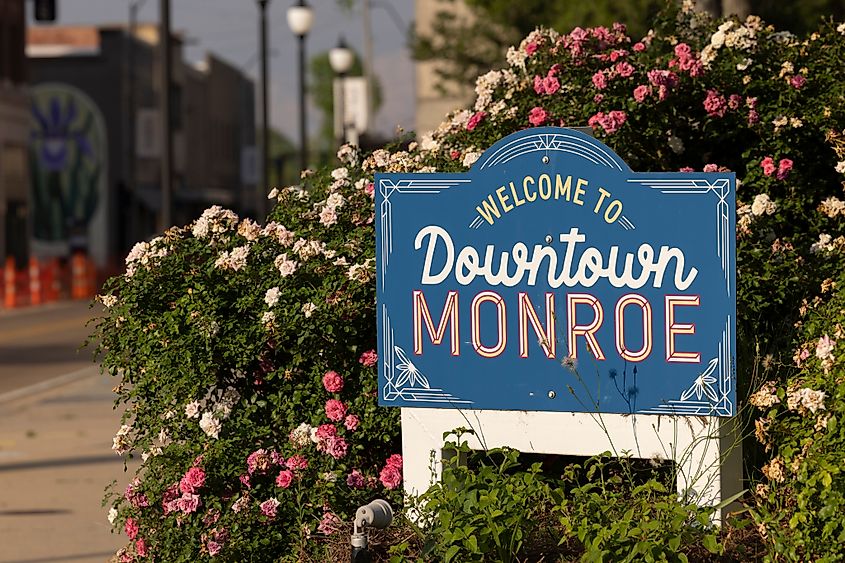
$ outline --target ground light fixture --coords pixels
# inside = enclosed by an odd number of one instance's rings
[[[372,561],[368,548],[368,539],[366,533],[366,527],[381,529],[387,528],[391,524],[393,517],[393,511],[388,502],[382,499],[377,499],[357,509],[354,522],[353,533],[350,538],[352,563],[368,563]]]

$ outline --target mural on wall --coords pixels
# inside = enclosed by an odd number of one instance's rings
[[[40,84],[32,88],[30,156],[33,216],[33,248],[38,255],[61,256],[80,250],[98,257],[104,257],[104,215],[103,211],[107,178],[107,149],[104,122],[101,111],[86,94],[76,88],[63,84]]]

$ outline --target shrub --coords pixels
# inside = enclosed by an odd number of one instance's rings
[[[765,414],[756,421],[756,437],[772,456],[762,468],[763,478],[755,488],[757,504],[753,513],[761,534],[768,541],[771,551],[791,560],[839,561],[843,556],[842,546],[845,542],[845,473],[845,431],[842,422],[845,411],[845,357],[841,352],[845,331],[845,273],[841,270],[836,278],[825,280],[821,288],[825,298],[817,298],[805,308],[795,360],[801,370],[783,383],[768,381],[751,397],[752,404]],[[828,253],[829,259],[842,262],[843,255],[839,250]]]
[[[111,280],[101,301],[108,307],[95,326],[103,367],[120,379],[115,391],[127,410],[113,445],[118,454],[140,453],[144,463],[128,489],[110,494],[111,520],[133,540],[119,558],[130,560],[150,555],[161,561],[196,561],[212,557],[231,561],[276,559],[284,554],[295,560],[319,549],[321,543],[307,540],[327,535],[358,506],[382,495],[399,504],[402,465],[398,441],[398,410],[377,408],[375,362],[372,186],[343,168],[306,178],[302,186],[271,194],[279,199],[265,227],[215,206],[186,228],[171,228],[161,238],[138,244],[128,256],[126,275]],[[349,164],[356,155],[346,152]]]
[[[605,453],[582,463],[567,463],[557,475],[539,461],[526,468],[520,467],[519,452],[505,448],[482,453],[470,451],[458,433],[456,441],[446,442],[447,460],[443,463],[442,479],[421,496],[414,509],[418,514],[422,546],[400,546],[404,553],[418,549],[420,560],[459,561],[583,560],[588,561],[686,561],[688,553],[695,553],[697,561],[704,554],[723,552],[717,530],[709,523],[714,508],[702,508],[679,501],[670,473],[652,468],[638,470],[630,458],[614,459]],[[478,461],[477,466],[467,462],[471,456]]]

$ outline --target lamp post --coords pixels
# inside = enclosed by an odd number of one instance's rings
[[[170,0],[160,0],[159,6],[160,14],[159,41],[160,45],[161,107],[161,132],[163,136],[161,163],[161,198],[160,229],[162,231],[170,227],[172,223],[171,211],[172,199],[172,172],[173,144],[172,127],[172,100],[171,96],[172,80],[172,59],[170,13]]]
[[[305,39],[313,24],[313,11],[307,4],[305,0],[298,0],[298,3],[290,7],[287,12],[287,21],[291,30],[298,38],[299,47],[298,51],[299,59],[299,105],[300,169],[304,171],[307,167],[307,146],[305,94]]]
[[[345,80],[346,74],[351,68],[354,62],[354,54],[347,46],[343,37],[341,37],[336,47],[332,48],[329,52],[329,62],[332,69],[338,76],[339,80],[339,99],[335,110],[339,119],[340,127],[340,136],[338,144],[340,146],[347,142],[347,136],[345,108],[346,104],[345,93]]]
[[[260,127],[258,165],[259,169],[258,182],[258,198],[256,211],[259,220],[263,219],[267,212],[266,193],[268,187],[269,139],[268,108],[268,62],[267,39],[267,7],[269,0],[258,0],[259,16],[260,56],[261,123]]]

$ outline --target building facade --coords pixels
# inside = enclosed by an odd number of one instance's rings
[[[158,218],[162,208],[161,185],[162,136],[159,105],[162,95],[157,26],[141,24],[130,31],[123,27],[57,27],[29,29],[27,41],[34,114],[33,172],[32,185],[37,201],[36,215],[41,218],[33,236],[33,250],[40,255],[58,255],[83,247],[101,267],[116,263],[136,241],[146,239],[158,231]],[[241,172],[243,156],[254,143],[254,86],[241,71],[210,54],[199,66],[184,62],[180,37],[173,38],[173,74],[171,86],[173,151],[172,212],[174,224],[186,224],[212,203],[249,213],[254,207],[256,189]],[[39,143],[38,129],[45,131],[62,123],[64,135],[52,144],[64,143],[64,161],[50,161],[46,143]]]
[[[462,84],[448,84],[445,92],[438,88],[439,79],[436,72],[439,61],[415,61],[416,81],[416,105],[415,126],[418,134],[423,134],[437,128],[449,112],[468,106],[474,100],[474,90]],[[456,17],[467,18],[473,15],[462,0],[447,2],[440,0],[415,0],[415,12],[414,25],[416,35],[430,35],[438,12],[452,12]]]
[[[29,105],[25,51],[25,29],[24,0],[0,0],[0,260],[12,255],[22,267],[28,256],[28,244],[30,227],[29,212],[28,146],[29,134]]]

